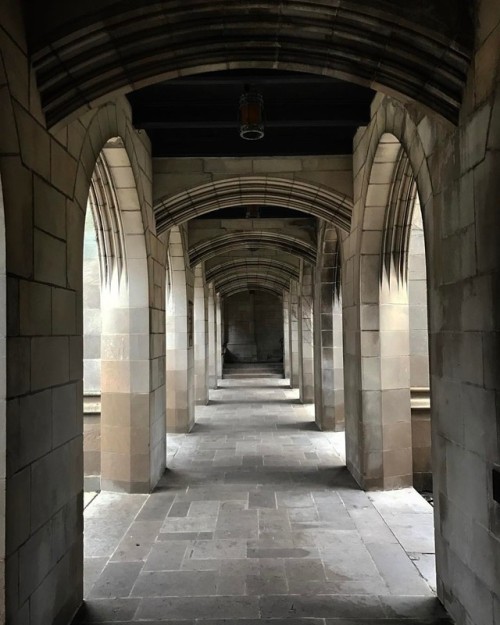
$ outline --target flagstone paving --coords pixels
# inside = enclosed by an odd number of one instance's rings
[[[197,423],[189,435],[168,435],[168,470],[151,496],[100,493],[85,510],[85,605],[74,623],[205,625],[239,624],[244,625],[390,625],[443,625],[449,622],[434,593],[433,509],[412,489],[387,493],[366,493],[360,490],[345,468],[337,434],[320,433],[311,421],[310,407],[299,405],[295,391],[286,388],[284,380],[222,380],[220,390],[212,391],[210,404],[197,410]]]

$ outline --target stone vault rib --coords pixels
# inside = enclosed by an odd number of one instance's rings
[[[418,102],[456,124],[470,56],[467,37],[458,38],[447,32],[446,23],[435,20],[430,28],[424,19],[413,21],[403,16],[403,10],[394,3],[376,7],[352,0],[339,0],[330,4],[308,1],[277,3],[273,1],[231,3],[202,1],[179,2],[173,0],[130,10],[130,4],[120,3],[109,13],[90,15],[45,39],[38,37],[33,26],[33,60],[47,122],[52,127],[118,92],[128,92],[162,80],[188,74],[225,69],[251,67],[300,70],[337,77]]]

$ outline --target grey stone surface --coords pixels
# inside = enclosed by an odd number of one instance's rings
[[[286,623],[294,625],[358,624],[398,622],[441,624],[446,617],[426,579],[432,578],[432,509],[414,490],[367,495],[359,490],[334,449],[338,434],[318,431],[310,419],[307,408],[295,403],[297,391],[286,388],[284,380],[237,379],[220,381],[221,389],[211,392],[211,405],[198,407],[197,425],[191,434],[170,435],[170,467],[152,496],[101,494],[87,507],[86,583],[89,608],[74,622],[173,623],[213,625],[225,623]],[[224,464],[221,459],[262,458],[264,463]],[[405,542],[416,549],[407,554]]]

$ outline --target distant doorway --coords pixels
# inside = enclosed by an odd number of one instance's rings
[[[269,292],[257,290],[246,290],[224,298],[223,303],[223,377],[283,377],[284,340],[283,307],[283,301],[279,296]]]

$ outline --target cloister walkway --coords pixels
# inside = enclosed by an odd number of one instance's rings
[[[414,490],[367,494],[359,489],[347,471],[336,444],[340,435],[317,432],[306,408],[297,402],[296,392],[287,388],[285,380],[222,380],[220,390],[212,391],[210,405],[198,409],[196,426],[190,435],[168,435],[168,471],[152,496],[102,493],[87,507],[85,517],[85,570],[87,603],[76,623],[157,623],[214,625],[227,624],[353,625],[440,624],[449,623],[432,590],[434,572],[432,508]]]

